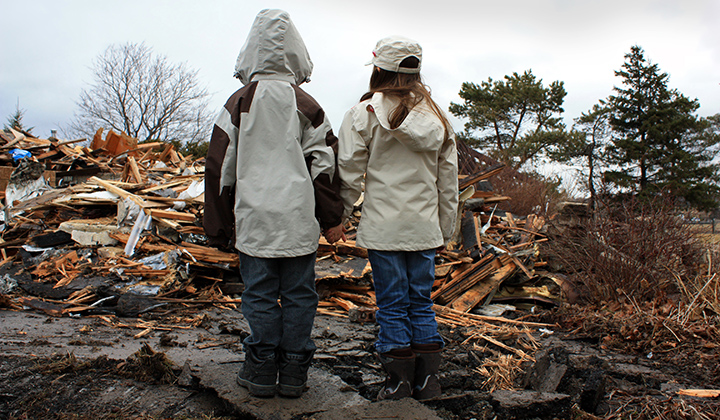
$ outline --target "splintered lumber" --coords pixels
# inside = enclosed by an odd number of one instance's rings
[[[169,275],[174,272],[170,270],[161,270],[163,269],[158,270],[148,269],[138,268],[140,269],[125,269],[123,272],[124,274],[138,276],[148,278],[155,278],[164,277]]]
[[[158,297],[156,300],[164,302],[174,303],[193,304],[213,304],[220,303],[235,304],[239,304],[243,301],[240,299],[233,299],[229,298],[225,299],[182,299],[162,297]]]
[[[677,391],[678,395],[690,396],[702,398],[716,398],[720,397],[720,390],[706,389],[681,389]]]
[[[334,296],[333,296],[326,300],[330,302],[334,303],[341,307],[346,311],[357,308],[357,305],[351,301]]]
[[[376,305],[375,299],[369,296],[346,292],[340,291],[334,291],[332,294],[333,296],[371,307],[375,307]]]
[[[503,196],[493,195],[495,196],[485,198],[484,200],[486,204],[491,204],[511,200],[511,197],[507,196]]]
[[[184,184],[189,181],[186,179],[180,179],[173,181],[164,183],[160,185],[156,185],[142,190],[141,193],[146,194],[152,192],[179,186]],[[177,199],[172,199],[175,200]]]
[[[340,255],[350,255],[364,258],[368,258],[367,250],[361,247],[357,247],[355,241],[350,240],[334,243],[336,244],[331,244],[322,236],[319,241],[319,247],[318,252],[319,254],[326,253],[332,253]]]
[[[346,313],[320,307],[318,307],[316,311],[317,313],[322,315],[326,315],[343,318],[348,318],[348,314]]]
[[[511,261],[498,269],[497,271],[473,286],[463,294],[452,302],[450,306],[454,309],[463,312],[467,312],[476,306],[505,280],[511,276],[515,272],[516,268],[515,263]]]
[[[188,222],[193,222],[196,220],[196,216],[192,213],[155,209],[150,209],[149,212],[151,217],[156,218],[166,219],[177,220]]]
[[[237,267],[239,263],[239,256],[235,253],[229,253],[221,251],[215,248],[198,245],[185,242],[181,242],[179,249],[182,251],[186,251],[199,260],[208,262],[219,263],[230,263],[230,266]]]
[[[451,302],[484,278],[490,275],[500,268],[504,264],[498,258],[491,255],[488,255],[471,266],[470,269],[464,271],[454,278],[452,278],[431,294],[431,298],[441,304]]]
[[[490,316],[467,313],[455,310],[449,307],[435,304],[432,308],[438,316],[439,322],[445,319],[453,321],[456,324],[468,326],[473,325],[485,325],[491,323],[499,323],[516,325],[528,327],[535,327],[539,328],[556,327],[556,325],[550,324],[515,320],[501,317]]]
[[[126,167],[128,170],[128,176],[132,175],[132,177],[138,184],[143,182],[138,165],[136,161],[133,156],[128,156]]]
[[[4,146],[3,145],[3,149],[9,149],[19,142],[26,139],[25,135],[17,131],[11,127],[9,127],[9,131],[13,134],[14,138],[14,139],[9,142]]]
[[[98,178],[94,176],[89,179],[90,184],[91,183],[97,184],[113,194],[117,195],[123,199],[130,199],[141,207],[145,207],[146,203],[143,199],[123,189],[116,186],[111,183]]]
[[[461,263],[472,263],[473,259],[461,253],[445,250],[439,252],[439,255],[453,262],[452,264]]]
[[[466,188],[471,185],[483,180],[487,179],[496,174],[502,171],[505,166],[506,165],[502,163],[498,163],[483,171],[465,178],[459,183],[459,189],[462,190]]]
[[[511,257],[514,262],[525,274],[528,278],[532,278],[533,274],[531,272],[517,257],[513,255]]]
[[[215,248],[192,244],[183,242],[179,245],[162,244],[162,245],[139,242],[136,248],[146,252],[162,252],[174,250],[179,250],[184,254],[188,255],[193,259],[209,263],[224,264],[228,264],[232,267],[237,267],[239,264],[239,258],[237,254],[224,252]],[[108,234],[113,238],[124,244],[128,241],[129,235],[117,232]]]

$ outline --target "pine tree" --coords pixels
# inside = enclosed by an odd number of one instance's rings
[[[694,113],[699,107],[698,101],[689,99],[676,90],[668,88],[668,74],[660,71],[659,66],[646,60],[642,48],[633,45],[622,68],[614,74],[622,78],[622,86],[614,88],[615,94],[607,99],[612,109],[610,123],[616,135],[610,150],[610,161],[619,169],[605,172],[605,179],[618,186],[626,188],[642,196],[648,196],[662,192],[684,198],[693,205],[704,207],[712,206],[715,198],[718,167],[711,163],[710,145],[699,134],[703,129],[703,123]]]
[[[3,128],[7,130],[11,128],[19,131],[23,131],[30,134],[34,127],[25,127],[23,121],[25,110],[20,108],[19,101],[16,105],[16,111],[7,118],[7,123]]]
[[[465,101],[461,104],[451,103],[450,110],[455,116],[466,118],[464,138],[472,140],[469,143],[482,149],[489,155],[517,170],[527,162],[545,153],[553,146],[565,140],[565,127],[560,116],[564,110],[562,106],[566,93],[563,82],[557,81],[553,82],[547,87],[533,75],[530,69],[521,74],[515,73],[495,82],[490,78],[479,85],[469,82],[463,83],[459,96]]]

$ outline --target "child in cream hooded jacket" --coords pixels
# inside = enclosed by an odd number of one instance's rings
[[[266,9],[257,14],[236,64],[235,75],[244,85],[232,95],[220,111],[213,130],[206,161],[204,227],[210,244],[224,248],[234,246],[239,253],[240,271],[245,287],[242,297],[242,312],[250,327],[250,335],[244,339],[245,361],[236,381],[254,396],[269,397],[278,393],[287,397],[298,397],[305,391],[307,374],[315,349],[311,334],[318,298],[315,288],[315,258],[321,231],[340,225],[343,207],[340,198],[336,167],[337,140],[322,107],[299,86],[309,80],[313,66],[301,36],[287,13],[276,9]]]
[[[453,236],[458,204],[457,154],[454,136],[447,118],[432,99],[420,76],[421,49],[418,43],[403,37],[394,36],[379,40],[373,53],[373,72],[370,82],[370,90],[359,103],[346,113],[339,134],[339,166],[344,214],[347,218],[361,194],[364,179],[364,196],[356,243],[368,250],[378,308],[376,318],[380,327],[375,347],[388,376],[377,399],[398,399],[410,396],[420,399],[434,398],[441,393],[437,377],[443,340],[437,331],[437,325],[432,307],[431,290],[434,280],[434,260],[436,249],[441,247]]]

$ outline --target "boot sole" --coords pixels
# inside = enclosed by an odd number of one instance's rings
[[[249,393],[253,396],[265,398],[273,397],[275,396],[276,386],[274,385],[268,385],[256,384],[238,376],[236,382],[241,386],[247,389]]]
[[[280,383],[279,382],[277,390],[279,395],[284,397],[293,398],[297,398],[301,396],[306,389],[306,385],[304,384],[300,386],[294,385],[288,385]]]

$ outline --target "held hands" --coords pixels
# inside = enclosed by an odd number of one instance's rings
[[[346,241],[345,230],[344,225],[340,224],[334,227],[326,229],[323,233],[323,235],[328,242],[332,244],[340,240]]]

